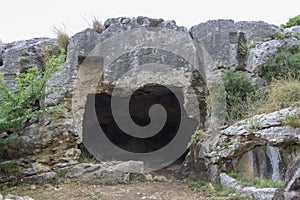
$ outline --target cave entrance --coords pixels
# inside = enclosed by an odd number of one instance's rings
[[[107,138],[117,147],[129,152],[138,153],[150,153],[158,150],[169,144],[176,135],[180,125],[182,115],[186,116],[184,109],[182,109],[184,100],[182,88],[176,87],[166,87],[158,85],[147,85],[135,91],[130,97],[129,105],[128,107],[131,118],[136,125],[143,127],[151,123],[151,120],[149,116],[149,110],[153,105],[158,104],[164,107],[167,117],[162,129],[156,134],[146,137],[135,137],[130,134],[124,133],[124,131],[120,129],[116,122],[112,113],[111,103],[112,95],[107,93],[92,94],[88,95],[87,104],[94,99],[94,111],[96,111],[97,121]],[[101,144],[101,151],[100,153],[103,160],[118,160],[123,157],[121,156],[117,158],[113,157],[110,157],[110,149],[103,144]],[[125,97],[119,96],[115,96],[112,98],[117,98],[119,105],[126,106]],[[96,125],[90,122],[88,123],[83,123],[83,132],[93,130],[88,128]],[[176,163],[182,163],[187,152],[188,151],[182,153],[181,157],[179,157]],[[120,112],[115,112],[120,119],[129,117]],[[86,114],[88,109],[86,108],[84,119],[88,118]],[[196,128],[196,123],[193,118],[194,124],[194,132]]]

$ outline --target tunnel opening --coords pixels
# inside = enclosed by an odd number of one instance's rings
[[[145,126],[152,122],[151,121],[149,114],[150,107],[155,104],[161,104],[167,111],[167,119],[165,124],[161,131],[152,137],[143,138],[133,137],[127,134],[123,134],[123,132],[116,123],[114,117],[128,118],[121,112],[117,113],[119,116],[112,116],[111,107],[111,95],[104,93],[96,94],[95,99],[95,107],[99,124],[110,140],[119,147],[132,152],[141,153],[146,153],[158,150],[169,143],[174,138],[179,126],[181,113],[179,101],[178,100],[172,91],[165,87],[159,86],[147,86],[135,91],[131,97],[129,104],[130,118],[139,126]],[[118,99],[117,101],[123,104],[123,97],[113,97]],[[177,94],[182,91],[178,88],[171,88]],[[184,98],[181,94],[180,98]]]
[[[138,126],[145,127],[151,123],[151,119],[149,113],[151,106],[158,104],[164,107],[167,116],[165,124],[158,133],[149,135],[149,137],[133,137],[130,133],[126,134],[118,125],[116,122],[112,112],[111,103],[112,95],[108,93],[89,94],[87,98],[87,105],[94,97],[94,111],[96,111],[97,123],[98,123],[108,139],[117,147],[130,152],[139,153],[147,153],[156,151],[169,144],[176,135],[179,128],[182,115],[187,115],[184,109],[182,109],[184,100],[182,88],[178,87],[166,87],[158,85],[147,85],[135,91],[130,97],[129,105],[128,107],[131,119]],[[101,158],[106,161],[117,159],[114,157],[110,157],[109,153],[110,149],[102,145],[100,150]],[[188,151],[187,149],[186,151],[179,155],[177,160],[174,160],[173,164],[182,164]],[[83,123],[83,132],[92,130],[88,126],[92,127],[96,125],[88,121],[88,123]],[[120,104],[126,106],[125,97],[120,95],[121,96],[114,96]],[[124,118],[128,117],[121,112],[117,113],[117,117]]]

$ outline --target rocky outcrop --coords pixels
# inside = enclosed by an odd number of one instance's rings
[[[231,20],[215,20],[197,25],[188,30],[172,21],[142,17],[135,18],[116,18],[107,20],[104,24],[105,30],[100,34],[91,29],[87,29],[71,37],[68,45],[66,62],[59,67],[60,71],[53,76],[46,87],[48,91],[58,85],[62,90],[57,91],[46,98],[44,104],[50,106],[64,103],[65,109],[58,122],[44,117],[31,120],[31,125],[26,127],[23,135],[0,133],[0,138],[12,141],[1,152],[0,162],[6,166],[14,166],[12,176],[6,176],[7,171],[0,170],[0,175],[3,182],[22,177],[33,182],[39,179],[55,177],[57,171],[64,169],[70,169],[67,175],[76,179],[84,177],[103,177],[102,164],[82,164],[76,165],[80,154],[78,147],[83,141],[83,119],[86,109],[88,96],[103,93],[109,96],[115,87],[120,88],[118,96],[122,97],[147,84],[159,84],[177,88],[182,96],[183,111],[190,118],[197,121],[198,128],[202,128],[213,134],[203,143],[197,145],[197,155],[192,162],[200,166],[200,173],[217,183],[220,173],[232,170],[239,170],[246,174],[276,180],[283,180],[290,163],[296,159],[299,152],[299,129],[283,126],[282,121],[285,116],[295,113],[296,109],[285,109],[274,113],[256,116],[239,122],[229,127],[224,127],[219,131],[210,128],[213,117],[206,105],[205,94],[213,83],[221,83],[223,71],[228,68],[246,75],[253,83],[264,84],[264,80],[259,74],[259,70],[269,57],[283,49],[289,49],[300,40],[293,36],[299,31],[299,26],[284,30],[279,27],[262,22],[235,22]],[[35,65],[43,70],[45,66],[44,62],[47,57],[57,51],[56,43],[54,39],[41,38],[0,45],[0,66],[6,82],[13,88],[14,79],[18,74]],[[271,36],[276,32],[291,33],[290,37],[280,40],[272,40]],[[296,173],[288,179],[292,189],[297,176]],[[77,172],[82,168],[89,169],[81,173]],[[115,173],[115,169],[106,171],[110,173]],[[141,94],[150,93],[144,89]],[[87,123],[99,122],[95,119]],[[191,133],[186,133],[189,141]],[[122,173],[118,178],[125,178]],[[107,126],[111,125],[106,118]],[[145,148],[142,143],[139,148]],[[165,90],[158,90],[159,94]]]
[[[204,161],[206,167],[216,169],[213,171],[221,172],[238,171],[249,176],[253,176],[271,179],[275,181],[284,180],[286,170],[290,163],[297,159],[299,150],[298,145],[300,141],[299,128],[295,128],[283,125],[283,122],[286,116],[295,115],[298,109],[287,108],[279,111],[268,114],[262,114],[238,122],[230,126],[224,128],[217,134],[208,138],[205,142],[199,143],[201,153],[199,155],[199,159]],[[216,178],[212,178],[213,180],[217,180]],[[215,173],[216,177],[219,175]]]
[[[220,76],[222,72],[222,69],[227,68],[237,71],[247,72],[247,59],[248,51],[240,52],[241,46],[245,44],[250,48],[251,44],[262,43],[275,32],[283,32],[279,27],[262,22],[235,22],[232,20],[213,20],[192,27],[190,31],[191,36],[195,42],[195,45],[197,49],[200,62],[200,69],[203,75],[205,73],[205,79],[209,86],[213,83],[219,83],[221,79]]]
[[[29,68],[34,66],[38,66],[41,70],[45,68],[44,61],[51,55],[49,54],[54,53],[54,48],[56,45],[56,39],[42,38],[37,38],[29,40],[23,41],[19,41],[7,44],[0,45],[0,67],[3,67],[2,72],[4,75],[4,79],[9,86],[13,87],[14,82],[15,78],[20,74],[18,73],[25,72]]]

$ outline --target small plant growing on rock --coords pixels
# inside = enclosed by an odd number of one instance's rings
[[[199,129],[201,130],[196,131],[191,137],[191,141],[188,143],[187,148],[189,148],[193,145],[197,144],[201,139],[202,137],[206,135],[203,130]]]
[[[248,48],[255,48],[256,44],[257,44],[256,41],[251,41],[253,42],[250,42],[248,46],[250,47]]]
[[[297,114],[290,116],[286,116],[283,122],[283,125],[290,126],[294,128],[300,128],[300,114],[297,113]]]
[[[249,120],[248,123],[248,127],[247,125],[246,129],[249,133],[253,133],[258,130],[259,130],[260,126],[260,122],[259,119],[255,118],[253,118]]]
[[[59,171],[57,174],[58,176],[62,178],[63,177],[65,177],[68,171],[64,169],[64,170]]]
[[[94,18],[92,22],[93,29],[98,33],[100,34],[101,33],[105,30],[105,28],[101,21],[95,18]]]
[[[238,50],[239,54],[244,55],[242,56],[246,56],[248,52],[248,50],[249,48],[247,43],[245,42],[241,42],[238,47]]]
[[[231,141],[223,141],[219,143],[219,146],[223,148],[224,147],[228,147],[234,143]]]
[[[60,29],[56,27],[54,29],[54,34],[55,32],[57,42],[59,49],[61,49],[65,52],[60,52],[63,53],[67,52],[67,48],[69,43],[69,35],[68,35],[66,30]]]

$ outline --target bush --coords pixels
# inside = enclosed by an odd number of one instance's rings
[[[38,67],[34,67],[30,68],[25,72],[21,73],[16,79],[15,89],[13,91],[4,81],[3,75],[0,78],[0,93],[2,94],[2,98],[0,100],[1,107],[0,108],[0,132],[18,132],[23,129],[26,124],[30,123],[30,119],[37,117],[39,114],[47,111],[46,108],[41,107],[40,103],[44,98],[47,95],[44,89],[45,89],[46,83],[50,78],[54,72],[58,71],[58,66],[65,58],[64,54],[57,58],[53,57],[46,63],[46,67],[45,71],[41,73]]]
[[[296,32],[294,36],[299,40],[300,40],[300,32],[297,32],[297,34]]]
[[[272,39],[275,39],[280,40],[286,38],[286,35],[280,32],[274,32],[271,36]]]
[[[296,16],[292,18],[290,18],[288,22],[285,24],[281,25],[282,28],[288,28],[293,26],[300,25],[300,15]]]
[[[300,80],[300,45],[298,44],[294,46],[294,48],[288,51],[281,51],[277,53],[273,56],[268,59],[266,63],[262,67],[260,73],[261,76],[266,78],[269,82],[273,79],[280,79],[289,77]]]
[[[227,121],[233,121],[241,119],[247,114],[247,106],[249,99],[253,97],[256,91],[256,87],[244,76],[235,72],[230,71],[226,71],[223,80],[226,93],[226,110],[227,114],[226,115]]]

